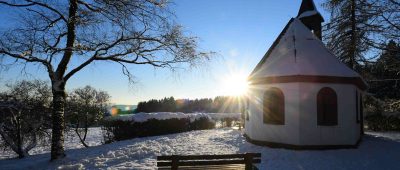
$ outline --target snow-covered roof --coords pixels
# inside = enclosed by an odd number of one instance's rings
[[[250,79],[256,78],[280,76],[306,75],[317,76],[353,77],[360,77],[360,75],[338,60],[311,31],[297,18],[292,18],[267,53],[254,70],[250,76]]]
[[[311,11],[306,11],[300,14],[297,18],[299,18],[299,19],[315,15],[321,15],[317,10],[313,10]]]

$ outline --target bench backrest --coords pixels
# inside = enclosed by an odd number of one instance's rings
[[[244,164],[246,169],[252,169],[254,163],[261,163],[261,153],[247,153],[243,154],[238,154],[216,155],[183,155],[161,156],[157,156],[157,167],[165,168],[169,167],[173,170],[177,169],[180,166],[194,166],[217,165],[223,165],[240,164]]]

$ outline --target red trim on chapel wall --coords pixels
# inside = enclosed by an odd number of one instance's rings
[[[259,78],[255,78],[249,79],[250,83],[254,85],[261,84],[285,83],[300,82],[324,83],[345,84],[352,84],[356,86],[360,89],[362,90],[366,90],[367,88],[367,84],[359,77],[347,77],[327,76],[323,76],[303,75],[294,75],[292,76],[276,76]]]

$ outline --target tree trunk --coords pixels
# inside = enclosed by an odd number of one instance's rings
[[[53,103],[53,108],[52,121],[53,125],[52,132],[51,161],[59,158],[65,157],[64,148],[64,112],[66,100],[66,96],[65,89],[66,79],[64,79],[64,75],[73,53],[72,47],[73,48],[76,36],[75,30],[77,18],[76,18],[78,7],[78,0],[69,0],[69,14],[67,27],[67,31],[66,50],[56,70],[55,74],[50,73],[50,77],[52,81]]]
[[[355,70],[356,62],[355,60],[356,56],[356,42],[357,44],[356,37],[357,33],[356,26],[356,4],[355,0],[351,0],[351,35],[351,51],[349,52],[350,60],[350,65],[351,69]]]
[[[80,128],[79,118],[77,121],[77,124],[75,128],[75,132],[77,135],[80,141],[84,146],[84,147],[88,148],[89,146],[85,143],[87,132],[88,131],[87,126],[84,128],[84,137],[82,138],[79,130],[81,127]]]
[[[66,100],[66,96],[65,89],[64,85],[60,85],[59,83],[53,83],[53,102],[52,123],[52,135],[51,156],[51,160],[54,160],[60,158],[65,157],[64,148],[64,112]],[[59,87],[54,87],[57,86]]]
[[[24,158],[25,156],[23,150],[23,146],[21,127],[21,116],[19,113],[16,118],[17,134],[17,146],[18,148],[17,153],[19,158]]]
[[[80,141],[84,146],[86,149],[87,147],[88,149],[89,145],[87,145],[85,141],[86,139],[87,129],[85,129],[84,134],[85,132],[83,139],[80,134],[80,133],[76,128],[76,134],[77,134]]]
[[[85,147],[90,147],[85,143],[88,131],[88,115],[86,112],[85,123],[84,132],[83,143]]]

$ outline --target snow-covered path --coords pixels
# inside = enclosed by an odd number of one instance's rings
[[[86,149],[76,149],[67,151],[68,157],[60,161],[49,163],[49,154],[34,155],[22,160],[14,159],[4,160],[0,160],[0,169],[104,169],[155,169],[157,155],[186,154],[219,154],[253,152],[262,152],[262,164],[258,165],[262,169],[394,169],[400,167],[400,142],[367,135],[358,149],[350,149],[319,151],[297,151],[282,149],[274,149],[253,145],[247,142],[240,131],[232,129],[216,129],[212,130],[195,131],[177,134],[161,136],[141,138],[118,142],[111,144],[93,147]]]

